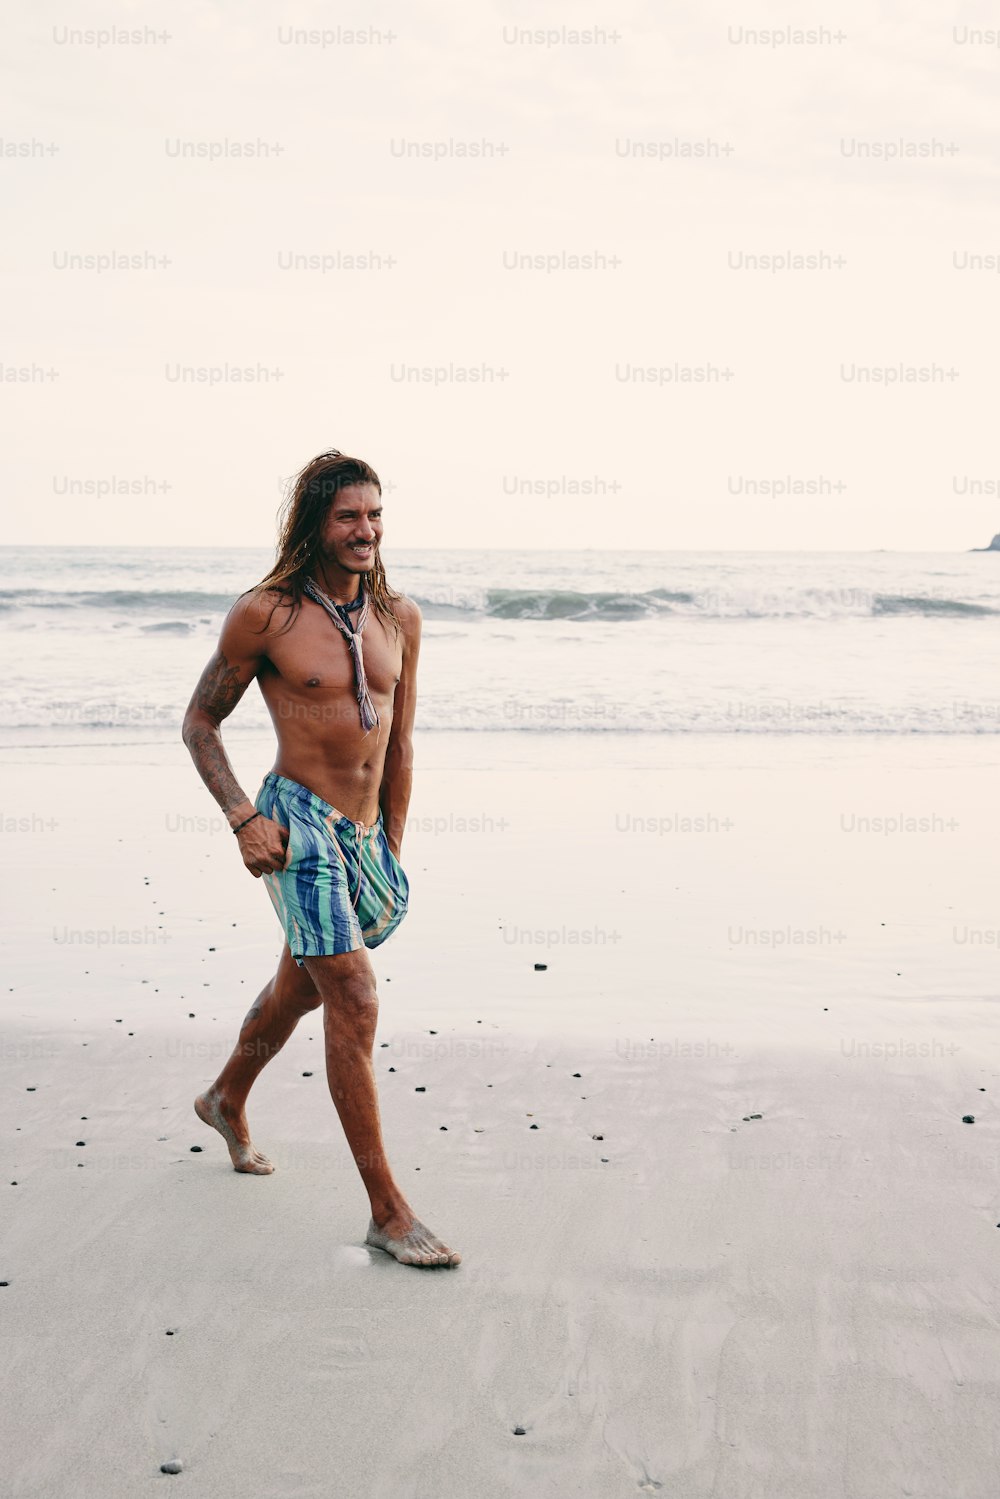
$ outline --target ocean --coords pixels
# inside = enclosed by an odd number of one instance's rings
[[[420,603],[425,622],[416,720],[420,732],[468,730],[664,733],[994,734],[1000,731],[1000,553],[804,553],[401,550],[385,549],[388,580]],[[7,665],[0,700],[0,731],[6,743],[65,743],[68,737],[172,737],[230,603],[268,570],[269,549],[10,547],[0,549],[0,621]],[[253,687],[227,724],[226,734],[265,728],[270,721]]]

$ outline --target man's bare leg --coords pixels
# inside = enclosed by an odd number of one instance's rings
[[[245,1102],[250,1089],[262,1069],[283,1047],[303,1015],[323,1003],[307,972],[296,964],[286,944],[281,956],[277,972],[261,992],[245,1018],[236,1047],[215,1083],[195,1101],[195,1111],[202,1120],[216,1129],[226,1141],[235,1171],[250,1174],[271,1174],[274,1165],[253,1146],[245,1117]]]
[[[364,948],[351,953],[305,959],[305,965],[323,1002],[328,1082],[347,1140],[371,1201],[371,1218],[366,1243],[389,1253],[402,1263],[428,1267],[457,1265],[461,1258],[418,1221],[394,1179],[385,1154],[372,1058],[378,1008],[374,973]]]

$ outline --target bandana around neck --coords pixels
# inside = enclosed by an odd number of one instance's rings
[[[343,620],[336,606],[311,578],[304,584],[304,592],[324,609],[336,627],[346,639],[353,659],[356,691],[362,727],[367,731],[379,725],[380,719],[369,692],[364,664],[362,634],[369,615],[370,597],[363,580],[359,580],[359,590],[364,599],[353,631]]]

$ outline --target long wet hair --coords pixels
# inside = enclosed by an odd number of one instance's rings
[[[279,512],[279,535],[275,562],[269,573],[248,592],[259,596],[270,590],[281,594],[284,602],[292,605],[282,630],[290,625],[301,607],[305,584],[321,559],[321,535],[324,520],[338,491],[349,485],[372,484],[381,492],[381,483],[375,470],[362,459],[346,456],[335,450],[329,450],[310,461],[295,477]],[[402,596],[388,585],[377,544],[373,552],[374,566],[363,577],[362,586],[368,591],[372,607],[396,633],[400,627],[393,603]]]

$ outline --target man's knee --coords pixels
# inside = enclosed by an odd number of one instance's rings
[[[306,967],[298,965],[286,948],[279,965],[275,981],[275,991],[278,998],[283,1004],[295,1009],[303,1015],[319,1007],[322,1003],[322,997]]]
[[[324,1005],[326,1024],[336,1030],[346,1028],[361,1032],[374,1031],[378,1013],[378,1001],[374,974],[364,950],[354,953],[310,961],[311,977]]]

